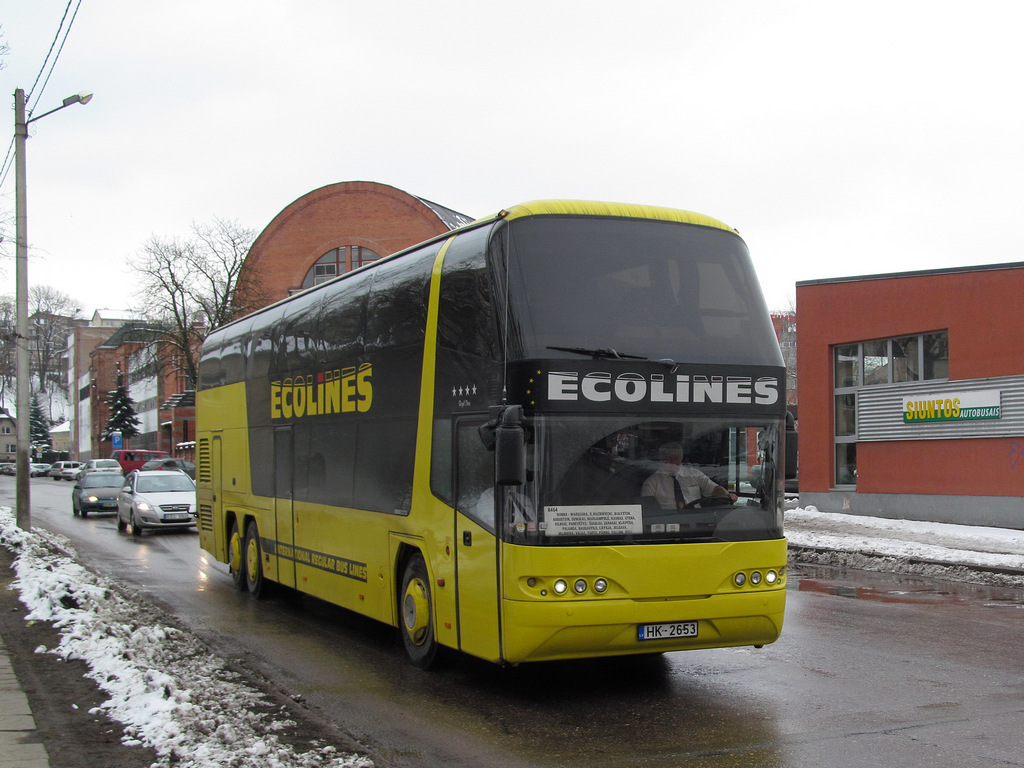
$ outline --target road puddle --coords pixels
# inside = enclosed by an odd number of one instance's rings
[[[877,602],[921,605],[932,604],[971,604],[994,608],[1024,608],[1024,590],[996,586],[942,581],[925,577],[883,573],[817,565],[801,565],[789,568],[789,588],[804,592],[825,594],[839,597]]]

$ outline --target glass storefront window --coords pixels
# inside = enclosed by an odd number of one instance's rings
[[[856,485],[857,394],[861,387],[949,378],[948,331],[936,332],[880,339],[834,346],[834,415],[835,481],[836,485]]]
[[[919,360],[920,356],[920,336],[916,336],[900,337],[892,339],[892,379],[894,383],[920,380]]]
[[[857,477],[856,456],[856,443],[838,443],[836,446],[836,477],[835,479],[836,485],[855,485]]]
[[[838,346],[835,349],[835,387],[840,388],[857,386],[859,382],[860,353],[858,344]]]
[[[889,363],[888,340],[863,342],[863,355],[864,385],[883,384],[889,382]]]
[[[923,339],[924,363],[924,379],[948,379],[949,374],[948,335],[947,331],[942,333],[924,334]]]
[[[835,435],[838,437],[842,436],[847,437],[856,435],[856,393],[848,393],[836,395],[835,400]]]

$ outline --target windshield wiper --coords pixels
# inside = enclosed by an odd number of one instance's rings
[[[592,357],[596,359],[604,359],[608,358],[617,359],[627,359],[648,360],[646,356],[635,355],[620,353],[613,349],[602,349],[604,348],[591,349],[580,347],[571,347],[549,346],[547,348],[552,350],[568,352]]]
[[[549,346],[547,348],[552,350],[563,351],[590,356],[596,359],[626,359],[647,360],[651,359],[645,356],[620,353],[613,349],[605,349],[603,348],[591,349],[580,347],[571,347]],[[676,371],[679,365],[676,361],[670,358],[661,358],[653,362],[667,366],[673,374]]]

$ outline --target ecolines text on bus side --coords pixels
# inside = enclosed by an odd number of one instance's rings
[[[372,405],[372,363],[362,363],[358,367],[354,366],[287,378],[270,383],[270,403],[271,419],[290,419],[329,414],[363,412],[369,411]]]
[[[614,377],[608,372],[590,372],[582,375],[578,372],[560,372],[548,371],[548,400],[604,402],[615,400],[628,403],[648,402],[657,403],[696,403],[772,405],[779,401],[779,379],[771,377],[758,378],[730,375],[698,375],[680,374],[674,375],[652,374],[648,377],[638,373],[624,372]]]

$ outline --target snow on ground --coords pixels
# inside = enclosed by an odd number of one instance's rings
[[[802,550],[802,558],[818,550],[819,555],[810,557],[814,562],[873,570],[888,570],[929,575],[940,578],[1010,586],[1024,586],[1024,531],[989,527],[947,524],[821,512],[813,506],[787,510],[785,514],[785,531],[791,548]]]
[[[319,746],[300,754],[278,736],[293,724],[284,712],[276,709],[192,635],[165,624],[155,609],[106,579],[77,564],[68,541],[39,528],[29,533],[18,528],[10,508],[0,508],[0,544],[15,552],[16,587],[29,611],[26,621],[49,621],[62,634],[58,648],[39,647],[36,652],[83,660],[91,670],[88,674],[110,698],[98,708],[125,726],[124,744],[152,747],[159,757],[154,766],[184,768],[372,768],[373,762],[362,756],[340,753],[331,746]]]

